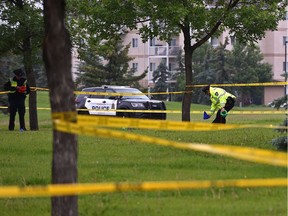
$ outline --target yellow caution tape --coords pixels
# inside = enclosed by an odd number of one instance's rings
[[[175,121],[153,120],[149,119],[127,118],[122,118],[101,116],[77,115],[77,121],[78,125],[85,126],[107,127],[126,128],[150,129],[163,130],[186,131],[203,131],[222,130],[226,130],[248,128],[269,128],[274,129],[278,128],[287,129],[286,126],[273,125],[249,124],[244,125],[232,124],[216,124],[197,122],[187,122]],[[61,115],[61,113],[58,114]]]
[[[286,187],[288,184],[287,178],[274,178],[272,179],[243,179],[221,180],[207,180],[181,181],[143,182],[129,183],[125,182],[111,183],[78,184],[56,184],[44,186],[25,186],[27,187],[12,186],[0,187],[0,198],[9,197],[9,198],[30,197],[58,196],[68,196],[75,195],[88,194],[118,192],[139,191],[176,190],[199,189],[217,188],[232,187],[246,188],[253,187]]]
[[[0,94],[6,94],[10,92],[8,91],[2,91],[4,92],[0,92]]]
[[[227,87],[232,86],[237,87],[266,86],[283,86],[288,85],[288,82],[267,82],[263,83],[237,83],[231,84],[233,83],[227,84],[228,83],[218,84],[210,84],[210,86]],[[74,94],[78,95],[79,94],[101,95],[116,96],[123,96],[144,95],[144,93],[114,93],[94,92],[88,92],[78,91],[74,91]],[[193,91],[180,91],[176,92],[153,92],[145,93],[145,95],[150,94],[148,95],[168,94],[179,94],[190,93]],[[49,89],[48,88],[34,87],[30,87],[32,91],[39,91],[37,90],[44,91],[49,91]],[[204,87],[208,85],[209,84],[197,84],[193,85],[186,85],[186,87]],[[6,94],[10,92],[6,91],[4,92],[0,92],[0,94]]]
[[[107,112],[118,112],[125,113],[123,112],[132,113],[166,113],[179,114],[183,112],[180,110],[127,110],[120,109],[110,110],[104,110],[86,109],[77,109],[77,111],[88,111]],[[245,114],[245,115],[249,114],[253,115],[272,114],[288,114],[288,111],[286,110],[264,111],[266,110],[260,111],[254,110],[256,111],[231,111],[230,110],[229,115],[234,114],[238,115],[241,114]],[[190,114],[203,114],[203,111],[190,111]],[[38,107],[37,110],[51,110],[51,108],[44,108]],[[9,107],[7,106],[0,106],[0,109],[6,109]],[[27,110],[30,108],[26,107]]]
[[[131,96],[152,95],[169,94],[183,94],[189,92],[193,92],[191,91],[187,91],[169,92],[158,92],[142,93],[128,93],[130,92],[124,93],[107,92],[92,92],[78,91],[74,91],[74,94],[79,95],[84,94],[91,95],[114,96]]]
[[[67,112],[56,112],[52,113],[52,118],[55,119],[64,121],[69,122],[76,122],[77,120],[77,113],[74,111],[69,111]]]
[[[266,82],[264,83],[239,83],[231,84],[233,83],[227,84],[228,83],[218,84],[210,84],[210,86],[227,87],[232,86],[237,87],[239,87],[243,86],[241,87],[262,86],[281,86],[288,85],[288,82]],[[204,87],[208,85],[208,84],[197,84],[193,85],[185,85],[188,87]]]
[[[254,110],[256,111],[231,111],[230,110],[229,115],[232,114],[254,114],[252,115],[259,114],[288,114],[288,111],[286,110],[269,111],[260,111]]]
[[[63,132],[76,134],[80,135],[99,136],[105,137],[107,138],[124,139],[137,141],[165,146],[197,151],[227,156],[243,160],[261,163],[279,166],[287,166],[287,154],[281,152],[271,151],[253,148],[232,146],[215,145],[198,143],[183,143],[170,140],[167,140],[149,136],[140,135],[119,131],[105,129],[86,126],[78,125],[78,124],[60,120],[54,120],[54,129]]]
[[[43,91],[49,91],[49,88],[33,87],[30,87],[31,90],[36,91],[40,91],[38,90]]]
[[[182,113],[182,111],[180,110],[133,110],[125,109],[127,110],[119,109],[104,110],[96,109],[98,110],[92,109],[76,109],[79,111],[88,111],[107,112],[121,112],[138,113],[138,112],[145,113]],[[288,111],[286,110],[277,110],[273,111],[230,111],[229,114],[288,114]],[[190,111],[190,114],[203,114],[203,111]]]

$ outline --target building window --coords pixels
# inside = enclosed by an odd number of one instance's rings
[[[214,38],[216,37],[212,38],[211,39],[211,45],[214,46],[218,46],[218,38]]]
[[[136,72],[138,71],[138,63],[132,63],[132,67],[135,73]]]
[[[284,16],[283,20],[288,20],[288,12],[287,10]]]
[[[288,43],[288,36],[285,36],[283,37],[283,45],[285,46],[285,44],[287,44]],[[287,45],[286,45],[287,46]]]
[[[157,39],[153,38],[151,39],[150,40],[150,46],[155,46],[156,44],[156,40]]]
[[[231,44],[231,45],[235,45],[236,39],[236,37],[234,36],[230,36]]]
[[[132,47],[138,47],[138,38],[133,38],[132,41]]]
[[[170,40],[168,44],[170,45],[168,46],[176,46],[177,42],[175,38],[174,38]]]
[[[169,65],[168,70],[171,71],[172,71],[172,64],[170,62]]]
[[[162,58],[161,63],[163,63],[166,67],[167,63],[167,59],[166,58]]]
[[[287,72],[288,68],[288,62],[286,62],[286,68],[285,66],[285,62],[283,62],[283,71],[285,72]],[[285,71],[285,70],[286,70],[287,71]]]
[[[154,63],[150,63],[150,68],[149,66],[150,71],[155,71],[156,69],[156,64]]]

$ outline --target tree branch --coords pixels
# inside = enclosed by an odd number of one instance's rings
[[[234,0],[236,1],[231,0],[230,1],[227,7],[226,12],[222,17],[222,18],[217,21],[217,22],[212,28],[203,38],[193,45],[193,49],[194,47],[195,49],[199,47],[212,37],[213,34],[217,31],[219,27],[223,22],[225,20],[226,14],[230,11],[238,4],[240,0]]]

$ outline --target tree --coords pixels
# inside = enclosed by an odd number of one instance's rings
[[[227,58],[228,58],[228,62],[230,66],[233,70],[232,81],[235,83],[249,83],[266,82],[272,80],[272,66],[266,63],[263,63],[263,56],[260,51],[259,47],[245,45],[240,43],[236,43],[232,50]],[[254,103],[261,104],[263,99],[264,91],[263,87],[249,87],[241,88],[237,87],[239,88],[235,88],[238,93],[238,99],[242,105]]]
[[[227,61],[229,51],[225,49],[228,43],[227,38],[224,44],[221,44],[214,49],[211,44],[206,43],[204,44],[196,50],[193,54],[192,60],[193,67],[195,70],[194,74],[194,79],[193,83],[195,84],[199,83],[206,84],[211,84],[215,83],[219,84],[224,83],[231,83],[233,74],[230,66]],[[192,102],[199,103],[210,103],[207,97],[203,96],[201,89],[198,88],[193,91],[192,98]]]
[[[138,76],[134,75],[135,71],[129,67],[128,61],[134,60],[130,56],[129,58],[128,53],[130,46],[131,45],[123,46],[120,40],[114,38],[97,47],[88,45],[86,49],[81,49],[79,57],[81,61],[79,68],[80,73],[78,73],[77,83],[80,83],[86,87],[92,86],[111,85],[128,85],[136,87],[139,80],[143,79],[146,75],[147,71],[144,72]]]
[[[198,54],[197,58],[200,60],[191,62],[196,70],[194,73],[194,83],[212,84],[213,82],[218,84],[225,83],[240,83],[263,82],[271,81],[272,77],[272,66],[263,62],[263,56],[258,47],[245,45],[238,43],[236,43],[231,52],[225,49],[226,45],[219,44],[221,45],[213,49],[210,45],[205,51],[205,54],[198,53],[205,47],[205,45],[196,50],[194,54]],[[238,96],[238,100],[243,104],[251,104],[252,102],[256,104],[261,104],[264,92],[262,87],[247,87],[243,88],[235,87],[227,87],[226,90]],[[208,102],[199,89],[194,90],[192,101],[197,103]]]
[[[153,71],[153,83],[155,83],[155,85],[152,89],[151,92],[166,92],[169,87],[169,85],[167,82],[168,80],[171,76],[170,71],[169,73],[168,69],[163,61],[159,64],[159,65],[155,71]],[[160,94],[154,96],[155,98],[161,100],[165,100],[167,97],[167,95]]]
[[[0,94],[0,106],[4,106],[7,107],[8,105],[8,99],[6,95],[2,94]],[[0,85],[3,86],[4,86],[4,83],[7,82],[8,79],[7,78],[3,72],[1,73],[0,74]],[[5,114],[9,113],[8,112],[8,109],[0,108],[0,111]],[[2,62],[1,60],[3,59],[0,59],[0,71],[2,71]]]
[[[50,102],[53,116],[54,113],[63,114],[63,120],[71,122],[76,121],[76,110],[74,100],[75,100],[73,92],[74,88],[74,84],[71,71],[71,43],[69,33],[65,27],[64,18],[65,20],[65,0],[44,0],[44,12],[45,34],[43,46],[43,54],[50,92]],[[77,183],[77,136],[74,134],[60,132],[54,129],[53,132],[53,150],[52,173],[52,184],[58,184]],[[60,197],[52,197],[52,216],[74,216],[78,215],[77,196],[62,196]]]
[[[2,56],[6,53],[11,52],[17,55],[22,55],[22,59],[23,63],[26,73],[28,82],[32,87],[36,86],[36,81],[34,73],[33,68],[35,57],[35,53],[41,46],[42,39],[43,35],[43,27],[42,10],[39,1],[35,0],[36,1],[12,0],[8,0],[0,4],[0,34],[1,38],[0,47],[0,52]],[[38,130],[37,103],[37,96],[36,91],[31,91],[29,98],[29,106],[30,128],[32,130]]]
[[[176,69],[177,72],[174,74],[172,74],[171,80],[176,80],[175,87],[174,91],[184,91],[185,87],[185,64],[184,59],[182,53],[184,51],[180,50],[179,51],[176,60],[178,64],[178,66]],[[182,101],[183,97],[182,98],[182,94],[177,94],[173,97],[175,101]]]
[[[288,130],[287,129],[288,124],[288,120],[287,113],[285,117],[285,118],[282,124],[279,125],[287,128],[284,128],[274,129],[282,135],[285,135],[283,136],[272,139],[272,145],[274,145],[277,149],[278,150],[286,151],[287,153],[287,147],[288,141],[287,134]],[[277,111],[283,104],[287,112],[287,100],[288,102],[287,93],[285,96],[277,99],[272,102],[272,106],[273,104],[275,109],[276,107]]]
[[[283,18],[287,2],[280,0],[263,1],[253,0],[243,2],[239,0],[222,0],[216,1],[208,0],[204,1],[200,0],[186,0],[182,1],[174,0],[165,1],[161,0],[141,0],[115,1],[112,0],[94,2],[87,0],[80,1],[72,0],[68,1],[73,5],[81,5],[81,7],[73,7],[80,9],[77,12],[79,19],[75,23],[82,28],[88,29],[86,32],[92,33],[98,37],[105,38],[118,33],[124,29],[138,29],[144,41],[154,37],[158,37],[162,40],[169,41],[173,35],[178,35],[181,31],[184,36],[185,68],[185,72],[186,86],[182,104],[182,121],[190,121],[190,107],[191,103],[193,75],[192,72],[192,56],[195,50],[205,43],[212,37],[219,35],[225,30],[228,30],[231,35],[235,35],[238,40],[242,42],[249,42],[253,43],[262,38],[267,30],[276,30],[278,21]]]

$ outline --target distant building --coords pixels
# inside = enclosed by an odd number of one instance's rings
[[[265,37],[259,42],[259,46],[264,56],[264,61],[272,65],[273,75],[273,81],[285,81],[285,77],[282,75],[286,72],[287,73],[288,66],[287,61],[287,53],[285,50],[287,51],[288,41],[288,11],[286,11],[286,15],[282,21],[280,21],[278,26],[277,31],[270,31],[266,32]],[[284,87],[280,86],[265,87],[264,104],[271,102],[276,98],[282,97],[287,91],[285,91]]]
[[[129,52],[129,55],[135,59],[130,62],[130,67],[134,68],[137,75],[141,73],[146,69],[148,69],[148,76],[139,83],[144,87],[152,86],[152,73],[163,60],[166,64],[167,68],[172,72],[178,67],[176,60],[179,50],[183,50],[184,44],[183,34],[176,36],[168,43],[155,39],[157,38],[152,39],[145,43],[143,43],[141,38],[137,31],[132,31],[123,37],[123,42],[125,45],[130,43],[131,45]],[[277,31],[267,31],[265,36],[258,44],[264,57],[264,61],[272,65],[273,75],[273,81],[285,81],[283,76],[280,75],[285,73],[285,65],[287,66],[287,62],[285,63],[285,46],[287,46],[288,36],[288,11],[283,20],[279,22]],[[272,86],[270,87],[265,87],[264,96],[264,104],[267,104],[275,99],[283,96],[285,91],[283,86]],[[227,36],[229,39],[229,44],[226,49],[231,49],[235,41],[235,38],[229,36],[227,32],[224,32],[220,37],[211,39],[210,42],[213,46],[217,46],[221,43],[223,44]]]
[[[158,40],[155,38],[143,43],[141,37],[135,29],[124,36],[123,37],[123,44],[126,45],[130,43],[130,47],[128,55],[134,58],[129,64],[130,67],[135,69],[136,73],[135,75],[140,75],[143,71],[147,69],[148,73],[147,77],[139,82],[144,88],[153,85],[152,76],[153,71],[156,70],[159,64],[164,61],[167,67],[172,73],[176,71],[178,64],[176,60],[179,51],[184,49],[184,39],[182,34],[173,37],[169,43]],[[273,81],[285,81],[285,77],[280,75],[285,74],[285,67],[287,72],[288,67],[287,60],[287,54],[285,51],[285,46],[287,49],[288,43],[288,12],[286,12],[286,16],[279,23],[277,31],[267,31],[265,36],[258,44],[264,57],[264,61],[272,65],[273,75]],[[272,86],[270,87],[265,87],[264,94],[264,99],[263,103],[267,104],[277,98],[281,97],[285,94],[285,90],[283,86]],[[236,38],[229,36],[227,32],[224,32],[219,38],[210,38],[210,43],[215,47],[224,42],[227,36],[229,39],[229,44],[226,48],[231,50]],[[78,62],[76,58],[73,61],[73,70],[75,73]]]

